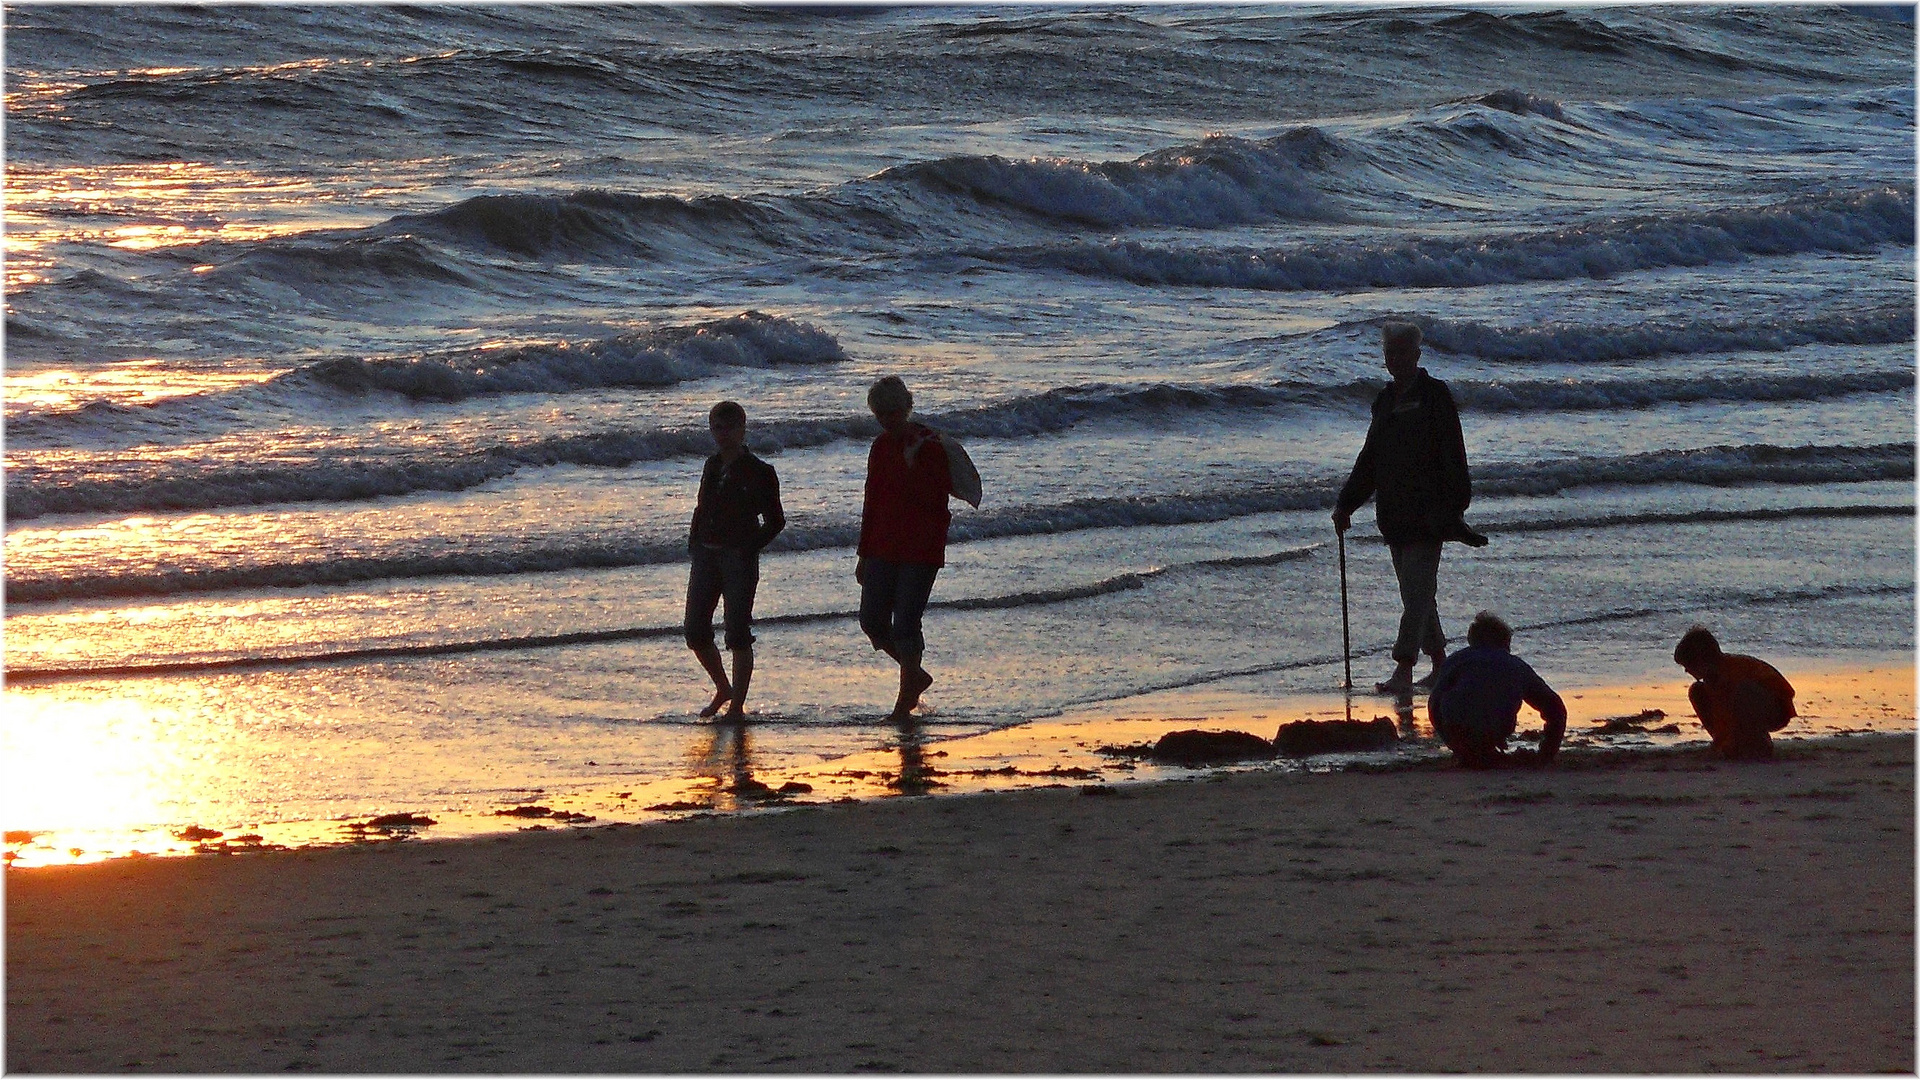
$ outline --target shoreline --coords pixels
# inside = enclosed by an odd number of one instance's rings
[[[7,871],[7,1066],[20,1071],[621,1072],[1087,1071],[1910,1072],[1914,1069],[1914,738],[1909,733],[1789,740],[1774,763],[1736,766],[1693,746],[1641,751],[1573,750],[1555,771],[1484,774],[1435,766],[1320,772],[1227,769],[1178,781],[979,793],[965,798],[873,800],[760,815],[708,815],[657,824],[267,853],[252,858],[150,859]]]
[[[1396,716],[1392,699],[1367,693],[1352,696],[1353,719],[1397,718],[1402,741],[1391,750],[1189,768],[1103,754],[1100,748],[1136,745],[1181,728],[1247,731],[1269,739],[1280,724],[1301,719],[1341,719],[1348,702],[1340,693],[1267,697],[1204,685],[1075,707],[1060,714],[977,734],[929,740],[923,731],[895,733],[889,746],[797,767],[756,771],[740,736],[754,730],[715,723],[713,768],[701,775],[587,786],[563,792],[540,792],[485,812],[453,812],[417,807],[358,817],[257,824],[242,828],[169,827],[146,830],[129,850],[106,852],[81,846],[71,832],[8,832],[7,864],[18,868],[191,855],[249,855],[278,850],[466,838],[672,821],[692,816],[752,814],[905,796],[966,794],[1043,786],[1167,782],[1219,770],[1295,772],[1406,765],[1447,758],[1425,719],[1425,697],[1417,698],[1414,717]],[[1795,685],[1802,714],[1775,740],[1786,743],[1840,733],[1915,729],[1915,669],[1912,665],[1803,662],[1783,669]],[[1570,711],[1565,748],[1655,749],[1706,744],[1686,697],[1687,677],[1675,676],[1560,687]],[[1651,710],[1664,714],[1657,721],[1601,732],[1603,722]],[[1520,734],[1538,730],[1538,715],[1523,707]]]

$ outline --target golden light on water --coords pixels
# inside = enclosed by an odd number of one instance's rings
[[[4,748],[4,795],[0,795],[0,815],[6,823],[10,850],[18,850],[21,864],[79,861],[139,850],[155,853],[181,848],[164,829],[167,822],[178,820],[183,797],[199,782],[197,763],[182,742],[163,733],[181,726],[184,716],[132,695],[81,696],[72,693],[7,693],[7,721],[0,743]],[[20,845],[22,834],[56,833],[61,847]]]
[[[51,245],[81,243],[135,251],[194,246],[214,241],[257,241],[329,227],[363,225],[386,215],[362,203],[371,189],[400,193],[408,189],[372,174],[326,180],[268,173],[209,162],[171,161],[47,168],[11,163],[5,175],[7,288],[15,289],[48,281],[56,263],[46,251]],[[384,165],[381,171],[416,167],[419,161]]]
[[[167,246],[203,242],[207,237],[204,233],[189,237],[189,230],[184,226],[131,226],[107,231],[105,235],[114,238],[108,241],[108,246],[139,250],[143,250]]]
[[[312,182],[201,162],[162,162],[52,168],[17,166],[8,170],[6,187],[9,207],[29,207],[43,211],[54,209],[92,214],[134,210],[168,196],[174,203],[198,202],[202,209],[230,206],[236,194],[291,193],[313,190]]]
[[[145,360],[119,363],[102,369],[59,368],[20,374],[9,372],[0,378],[8,407],[70,408],[101,400],[137,405],[185,395],[230,389],[271,379],[273,372],[199,372],[165,368],[159,361]]]

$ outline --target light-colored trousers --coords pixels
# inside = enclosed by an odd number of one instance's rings
[[[1436,541],[1427,543],[1390,544],[1392,563],[1398,580],[1403,611],[1391,657],[1398,663],[1412,664],[1421,652],[1437,657],[1445,652],[1446,640],[1436,605],[1437,579],[1442,543]]]

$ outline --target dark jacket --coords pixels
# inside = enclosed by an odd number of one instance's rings
[[[689,544],[760,551],[784,528],[785,521],[775,469],[749,452],[743,452],[730,466],[716,453],[706,462],[690,527]]]
[[[1446,385],[1420,368],[1406,394],[1398,395],[1391,384],[1375,398],[1368,435],[1337,501],[1337,508],[1348,514],[1377,496],[1376,521],[1383,538],[1394,544],[1442,541],[1457,534],[1454,528],[1470,504],[1471,490],[1461,427],[1455,403]]]

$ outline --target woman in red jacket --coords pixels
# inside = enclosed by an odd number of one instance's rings
[[[868,404],[883,430],[870,449],[855,580],[862,585],[860,624],[876,650],[887,652],[900,666],[899,691],[890,721],[905,721],[933,679],[920,664],[924,649],[922,618],[938,571],[944,564],[944,552],[951,515],[946,503],[952,488],[946,451],[935,431],[908,420],[914,398],[901,379],[888,375],[869,389]]]

